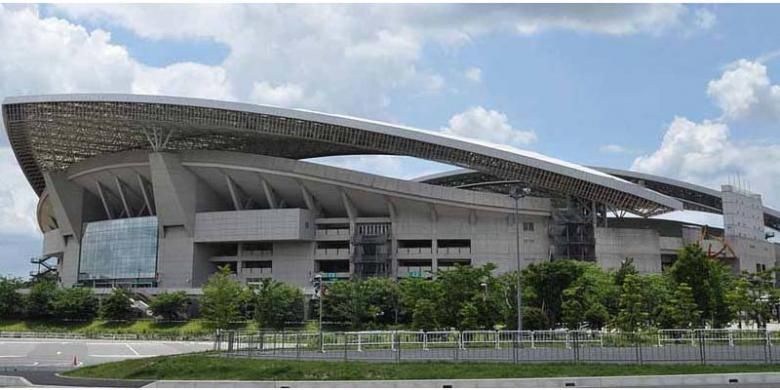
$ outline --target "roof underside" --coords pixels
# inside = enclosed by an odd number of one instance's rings
[[[649,189],[674,198],[682,202],[685,210],[708,212],[722,215],[723,209],[722,199],[720,191],[668,178],[631,171],[597,167],[592,168],[638,184]],[[502,179],[492,175],[482,173],[467,169],[461,169],[439,174],[418,178],[417,181],[433,184],[475,190],[506,193],[513,182]],[[766,226],[776,230],[780,230],[780,211],[764,207],[764,222]]]
[[[42,172],[63,170],[75,163],[95,156],[131,150],[182,151],[189,150],[215,150],[267,155],[295,159],[342,155],[369,154],[403,155],[469,168],[503,180],[521,181],[544,191],[576,196],[646,216],[683,208],[680,202],[624,180],[587,168],[549,158],[529,152],[509,150],[404,127],[298,110],[203,100],[129,95],[54,95],[38,97],[8,98],[3,105],[3,119],[12,147],[29,182],[37,193],[41,194],[45,186]]]

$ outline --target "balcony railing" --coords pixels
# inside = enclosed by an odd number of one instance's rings
[[[443,248],[439,247],[441,248],[437,248],[437,254],[440,255],[470,255],[471,253],[471,248],[469,247],[453,247]]]
[[[344,258],[344,259],[348,258],[350,253],[349,248],[317,248],[315,254],[316,258]]]
[[[432,253],[432,248],[428,247],[423,247],[421,248],[398,248],[397,250],[397,254],[402,255],[431,255]]]

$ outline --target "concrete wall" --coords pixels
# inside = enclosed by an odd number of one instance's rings
[[[56,229],[43,233],[42,251],[42,255],[46,256],[51,255],[55,255],[64,252],[65,247],[65,243],[64,238],[60,229]]]
[[[641,272],[661,272],[660,240],[657,232],[652,230],[623,228],[605,228],[599,227],[595,229],[596,252],[597,263],[604,269],[617,269],[626,258],[633,258],[635,267]]]
[[[315,228],[313,213],[305,209],[272,209],[270,210],[246,210],[197,213],[195,221],[195,242],[229,242],[252,241],[301,240],[314,240]]]
[[[731,246],[739,259],[739,271],[756,272],[758,264],[767,269],[774,267],[776,261],[774,245],[766,240],[765,234],[762,199],[760,195],[746,192],[729,185],[722,186],[725,235],[727,241]]]

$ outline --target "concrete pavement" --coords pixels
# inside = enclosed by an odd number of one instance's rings
[[[120,360],[205,351],[213,348],[213,343],[209,342],[149,341],[76,340],[38,339],[0,339],[0,372],[9,369],[23,370],[56,369],[64,369],[76,366],[96,364]]]

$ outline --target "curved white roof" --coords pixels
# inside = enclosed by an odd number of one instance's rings
[[[550,189],[559,190],[647,215],[683,207],[677,200],[599,171],[532,152],[403,126],[311,111],[271,106],[176,97],[115,94],[71,94],[16,97],[6,98],[3,104],[3,117],[11,144],[31,184],[40,193],[43,187],[41,170],[63,169],[75,162],[100,154],[137,149],[185,150],[190,149],[217,149],[278,156],[295,159],[348,154],[383,154],[404,155],[461,166],[507,179],[522,179]]]

